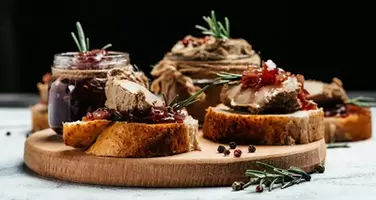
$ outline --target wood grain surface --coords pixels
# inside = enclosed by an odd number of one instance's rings
[[[194,187],[217,186],[229,186],[235,181],[241,180],[246,181],[245,172],[246,169],[259,169],[259,166],[254,162],[259,161],[265,162],[283,168],[287,168],[291,166],[296,166],[301,168],[308,172],[313,171],[316,166],[325,162],[326,154],[326,145],[323,139],[313,143],[303,145],[287,146],[256,146],[256,153],[248,153],[247,146],[239,146],[243,153],[241,157],[237,158],[233,156],[233,149],[228,157],[216,152],[219,144],[206,140],[200,136],[199,140],[202,150],[167,157],[149,158],[120,158],[98,157],[85,154],[82,150],[74,149],[63,144],[61,136],[56,135],[50,128],[33,134],[25,141],[24,160],[27,166],[37,173],[43,176],[68,181],[81,183],[120,186],[157,187]]]

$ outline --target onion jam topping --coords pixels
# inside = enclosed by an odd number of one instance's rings
[[[122,113],[106,108],[100,108],[92,112],[88,112],[84,118],[83,116],[83,121],[101,120],[122,121],[145,123],[155,124],[164,123],[183,123],[184,119],[188,116],[187,109],[183,108],[176,111],[167,106],[162,106],[156,107],[154,106],[149,109],[145,111],[133,111],[129,113]]]

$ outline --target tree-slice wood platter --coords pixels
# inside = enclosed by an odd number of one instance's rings
[[[64,145],[61,136],[57,135],[50,129],[46,129],[32,134],[25,142],[24,156],[24,160],[27,166],[37,173],[43,176],[68,181],[81,183],[120,186],[157,187],[191,187],[214,186],[229,186],[235,181],[246,181],[245,173],[246,169],[259,169],[259,165],[255,161],[261,161],[282,168],[288,168],[291,166],[299,167],[308,172],[312,172],[316,166],[325,162],[326,154],[326,145],[323,139],[309,144],[289,146],[256,146],[256,152],[252,153],[248,153],[248,146],[238,146],[243,152],[241,157],[234,157],[231,149],[231,154],[227,156],[217,153],[218,144],[205,139],[200,136],[199,140],[202,150],[167,157],[149,158],[122,158],[98,157],[85,154],[83,150],[75,149]]]

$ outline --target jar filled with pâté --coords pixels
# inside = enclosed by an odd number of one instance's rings
[[[107,79],[107,71],[114,68],[127,68],[132,69],[128,53],[111,51],[105,50],[112,45],[109,44],[100,49],[89,50],[89,39],[85,37],[81,25],[77,21],[78,38],[72,33],[73,38],[79,50],[78,52],[69,52],[57,54],[54,57],[53,67],[51,67],[52,75],[49,85],[48,107],[49,123],[50,127],[58,134],[62,135],[62,123],[67,122],[71,122],[79,120],[89,112],[94,111],[99,108],[104,107],[106,99],[105,92],[105,86]]]

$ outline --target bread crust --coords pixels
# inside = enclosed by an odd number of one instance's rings
[[[31,107],[32,121],[32,132],[34,132],[49,128],[48,113],[48,106],[44,104],[39,103],[37,104],[36,104]]]
[[[97,139],[96,141],[85,153],[98,156],[117,157],[146,157],[165,156],[187,152],[199,149],[196,137],[195,139],[195,143],[191,144],[191,135],[197,136],[198,127],[195,129],[197,133],[191,133],[192,130],[188,124],[184,123],[153,124],[133,123],[121,122],[116,122],[104,130]],[[198,126],[197,120],[196,125]]]
[[[84,149],[88,148],[94,143],[98,136],[108,125],[110,125],[111,121],[105,120],[96,120],[94,121],[88,121],[80,122],[82,121],[74,122],[69,122],[63,123],[63,139],[65,144],[76,148],[84,148]]]
[[[146,157],[165,156],[192,151],[200,149],[197,139],[198,131],[198,121],[189,116],[181,123],[149,124],[139,123],[115,122],[104,120],[82,121],[63,123],[63,139],[65,144],[72,147],[85,149],[87,154],[98,156],[117,157]]]
[[[324,121],[325,127],[325,140],[327,143],[340,142],[346,142],[363,140],[368,139],[372,136],[372,130],[371,109],[369,108],[361,108],[358,112],[352,113],[346,117],[325,117]]]
[[[275,115],[255,115],[234,113],[227,107],[223,105],[219,105],[216,107],[209,107],[206,114],[203,129],[203,133],[204,137],[215,142],[221,142],[221,143],[234,141],[239,144],[253,144],[276,145],[283,145],[304,144],[316,141],[322,139],[324,136],[324,113],[321,109],[306,111],[299,111],[291,114]]]

